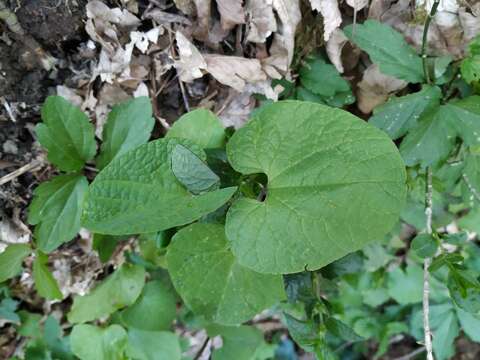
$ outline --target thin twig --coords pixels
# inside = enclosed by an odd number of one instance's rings
[[[190,107],[188,97],[187,97],[183,81],[181,80],[179,76],[178,75],[178,80],[182,96],[185,108],[187,112],[190,112]]]
[[[425,352],[425,347],[421,347],[403,356],[392,359],[393,360],[409,360],[424,352]]]
[[[16,123],[16,119],[10,106],[10,105],[6,99],[2,97],[0,97],[0,101],[1,101],[4,107],[12,122]]]
[[[474,196],[479,202],[480,200],[480,194],[476,188],[475,188],[466,174],[462,174],[462,177],[467,186],[469,190]]]
[[[429,294],[430,290],[429,285],[429,267],[431,263],[431,258],[427,258],[424,260],[423,279],[423,317],[424,337],[425,349],[427,353],[427,360],[433,360],[432,336],[429,319]],[[432,172],[430,167],[427,167],[426,182],[425,212],[426,218],[426,229],[428,234],[432,234],[432,209],[433,205],[432,196],[433,191],[432,178]]]
[[[0,186],[5,184],[20,176],[25,173],[41,167],[42,164],[43,163],[37,160],[33,160],[33,161],[27,164],[8,174],[0,178]]]
[[[194,357],[194,360],[195,360],[199,359],[205,350],[207,346],[210,341],[210,338],[207,336],[200,349],[199,349]]]

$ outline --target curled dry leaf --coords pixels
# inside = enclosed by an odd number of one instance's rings
[[[273,9],[273,0],[247,0],[246,5],[246,10],[249,19],[248,24],[247,41],[258,43],[263,43],[273,32],[277,31],[277,24]]]
[[[142,18],[147,19],[151,19],[160,24],[177,23],[185,25],[190,26],[192,25],[190,21],[185,17],[181,15],[169,13],[156,8],[154,8],[144,13]]]
[[[256,59],[248,59],[234,56],[212,55],[208,54],[204,56],[207,66],[207,71],[218,81],[223,84],[231,87],[240,92],[244,90],[247,83],[254,83],[267,80],[267,75],[263,72],[261,62]]]
[[[136,26],[140,24],[140,20],[134,15],[125,9],[115,8],[112,9],[102,2],[101,1],[93,0],[88,3],[86,7],[87,13],[87,17],[101,20],[122,26],[126,27],[131,26]]]
[[[386,101],[391,94],[404,88],[407,84],[406,82],[384,74],[380,72],[379,67],[375,64],[371,64],[365,71],[362,79],[358,84],[358,90],[357,94],[358,104],[358,108],[365,114],[371,113],[374,108],[386,102]]]
[[[245,13],[242,5],[242,1],[234,0],[216,0],[217,5],[221,18],[221,25],[224,30],[230,30],[236,25],[245,23]]]
[[[197,16],[197,23],[194,29],[194,34],[197,39],[202,40],[208,40],[209,36],[210,25],[211,9],[211,0],[194,0]]]
[[[187,15],[191,16],[195,15],[196,11],[194,1],[192,0],[174,0],[175,6],[182,12]]]
[[[178,30],[176,33],[176,41],[178,49],[179,55],[179,60],[175,62],[175,68],[176,68],[180,78],[182,81],[189,82],[194,80],[203,76],[202,70],[206,70],[207,64],[204,59],[202,55],[194,45]]]
[[[480,2],[475,3],[477,4],[472,5],[471,9],[472,13],[470,13],[464,8],[459,8],[459,19],[464,32],[463,37],[464,35],[464,40],[467,44],[475,37],[480,34]]]
[[[324,20],[324,40],[328,41],[330,37],[334,30],[338,28],[342,22],[342,19],[337,0],[310,0],[311,5],[313,9],[320,12]],[[359,2],[364,0],[355,0]]]
[[[286,75],[288,71],[293,58],[294,48],[295,33],[297,26],[301,19],[301,14],[298,0],[273,0],[273,7],[280,21],[278,25],[278,29],[274,36],[272,44],[270,48],[270,57],[264,60],[264,64],[272,69],[265,71],[272,77],[277,78],[281,74]],[[271,74],[277,73],[278,75],[273,77]]]
[[[344,46],[348,41],[347,37],[346,37],[341,29],[335,29],[327,42],[326,46],[326,50],[328,57],[331,62],[336,68],[339,73],[344,73],[344,68],[342,62],[341,56],[342,54],[342,50]]]

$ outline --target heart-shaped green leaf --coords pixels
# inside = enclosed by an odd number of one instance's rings
[[[196,314],[205,316],[208,320],[227,325],[239,324],[249,319],[259,312],[285,297],[281,276],[261,274],[255,272],[239,264],[229,249],[229,245],[224,233],[224,227],[221,225],[196,223],[180,230],[174,237],[168,250],[167,257],[168,268],[174,285],[184,301]]]
[[[232,187],[210,192],[195,196],[177,180],[171,168],[172,152],[178,144],[185,146],[203,161],[207,158],[205,154],[198,146],[185,140],[173,139],[161,139],[143,145],[116,158],[103,169],[91,184],[85,205],[83,216],[83,225],[94,232],[113,235],[121,235],[154,232],[190,223],[222,206],[232,196],[236,189]]]
[[[70,341],[73,353],[82,360],[89,360],[93,359],[100,360],[119,360],[124,359],[124,352],[127,346],[128,341],[126,331],[120,326],[115,324],[104,328],[86,324],[74,326],[70,337]]]
[[[235,170],[244,174],[264,173],[268,176],[267,195],[264,202],[243,198],[235,202],[227,214],[226,233],[232,244],[232,250],[240,264],[263,273],[291,273],[309,269],[317,269],[351,252],[358,250],[371,241],[380,240],[391,228],[397,220],[404,203],[406,190],[404,165],[396,147],[384,133],[345,111],[307,102],[285,101],[266,106],[257,112],[253,120],[234,134],[227,146],[228,157]]]

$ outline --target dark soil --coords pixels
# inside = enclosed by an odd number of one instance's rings
[[[64,84],[74,75],[71,69],[78,46],[88,38],[84,31],[85,9],[86,0],[11,0],[6,2],[12,11],[16,13],[19,22],[26,34],[22,39],[13,34],[0,21],[0,32],[5,40],[0,40],[0,177],[1,177],[28,163],[38,156],[39,150],[34,144],[33,125],[38,122],[40,105],[47,96],[54,93],[56,85]],[[0,208],[9,216],[14,208],[21,208],[24,217],[24,210],[31,196],[31,191],[37,183],[37,175],[27,173],[10,182],[0,186]],[[43,69],[35,55],[25,43],[28,36],[37,41],[43,49],[59,61],[55,70],[47,71]],[[13,118],[6,110],[5,103],[12,109]]]

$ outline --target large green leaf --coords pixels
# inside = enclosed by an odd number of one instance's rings
[[[162,331],[145,331],[134,329],[128,330],[128,344],[126,353],[132,360],[179,360],[182,358],[180,344],[177,335],[170,332]]]
[[[107,121],[103,129],[103,142],[101,148],[100,154],[97,159],[97,166],[101,169],[105,167],[111,160],[127,151],[145,143],[149,140],[155,122],[152,116],[152,107],[149,97],[140,97],[129,100],[113,107],[111,112],[109,113]]]
[[[392,139],[396,139],[402,136],[411,128],[416,125],[421,114],[428,109],[438,105],[442,94],[438,87],[433,87],[427,86],[419,92],[397,98],[393,98],[382,106],[375,108],[374,115],[370,118],[369,123],[385,131]]]
[[[461,68],[462,77],[469,83],[478,82],[480,83],[480,36],[475,37],[469,45],[469,53],[467,57],[462,61]]]
[[[172,150],[179,144],[187,147],[202,160],[206,159],[205,153],[199,147],[184,140],[172,139],[161,139],[140,146],[115,159],[104,169],[100,172],[91,185],[85,206],[83,217],[83,225],[94,232],[115,235],[132,234],[154,232],[190,223],[222,206],[235,192],[236,188],[226,188],[196,196],[189,192],[176,178],[171,168]]]
[[[96,326],[85,324],[74,326],[70,338],[72,351],[76,356],[82,360],[121,360],[125,359],[124,354],[128,340],[126,331],[120,325],[112,325],[106,328],[101,328]]]
[[[24,244],[12,244],[7,247],[0,255],[0,283],[15,276],[21,272],[22,268],[22,263],[24,258],[29,255],[32,251],[28,245]]]
[[[210,111],[205,109],[197,109],[185,114],[176,121],[169,130],[166,136],[168,138],[176,138],[187,139],[197,144],[203,148],[221,148],[225,143],[226,136],[223,126],[217,116]]]
[[[124,264],[105,280],[88,294],[84,296],[75,296],[72,307],[68,315],[69,322],[74,323],[81,323],[90,321],[107,316],[122,308],[133,304],[140,294],[144,285],[145,277],[145,271],[142,266]]]
[[[61,170],[66,171],[76,171],[81,169],[88,160],[92,159],[96,151],[96,146],[93,126],[89,121],[87,116],[78,108],[72,105],[60,96],[49,96],[45,102],[41,110],[43,123],[36,125],[36,132],[38,139],[42,146],[46,148],[48,152],[48,160],[55,165]]]
[[[79,175],[74,174],[70,175],[61,175],[48,182],[43,183],[34,190],[34,198],[29,207],[28,222],[33,225],[36,225],[34,234],[36,242],[40,250],[47,253],[52,251],[62,244],[74,238],[80,229],[80,219],[83,203],[88,187],[88,183],[86,177]]]
[[[168,267],[174,286],[188,307],[192,309],[196,314],[205,316],[208,320],[227,325],[237,324],[245,321],[284,298],[283,282],[280,276],[259,274],[239,264],[230,251],[228,242],[225,237],[223,225],[210,224],[194,224],[181,230],[174,236],[167,253],[167,259]]]
[[[455,131],[444,117],[440,116],[441,107],[425,113],[417,125],[409,133],[402,142],[400,147],[400,151],[407,166],[413,166],[419,164],[424,167],[436,164],[447,157],[452,149],[455,142]]]
[[[228,157],[234,169],[244,174],[266,173],[268,179],[266,200],[262,202],[252,199],[242,198],[235,202],[227,214],[226,233],[232,244],[232,250],[240,264],[264,273],[291,273],[309,269],[316,269],[359,249],[371,241],[380,240],[391,228],[397,220],[405,199],[405,172],[403,163],[395,146],[383,132],[344,111],[313,103],[293,101],[284,101],[263,107],[247,125],[236,132],[227,145]]]
[[[58,286],[57,282],[47,267],[48,257],[44,254],[39,251],[37,251],[35,259],[33,265],[33,277],[35,282],[35,286],[39,294],[45,298],[50,300],[57,299],[62,299],[63,296]]]
[[[176,299],[171,289],[164,285],[162,281],[150,281],[146,284],[141,295],[134,304],[126,309],[121,313],[121,317],[125,325],[132,328],[149,331],[157,331],[169,329],[176,315]]]
[[[422,63],[421,58],[417,55],[412,47],[408,45],[403,36],[388,25],[379,22],[375,20],[368,20],[361,24],[355,24],[349,25],[344,28],[345,35],[369,55],[372,61],[380,66],[380,70],[385,74],[413,83],[418,83],[423,82],[424,78]]]

